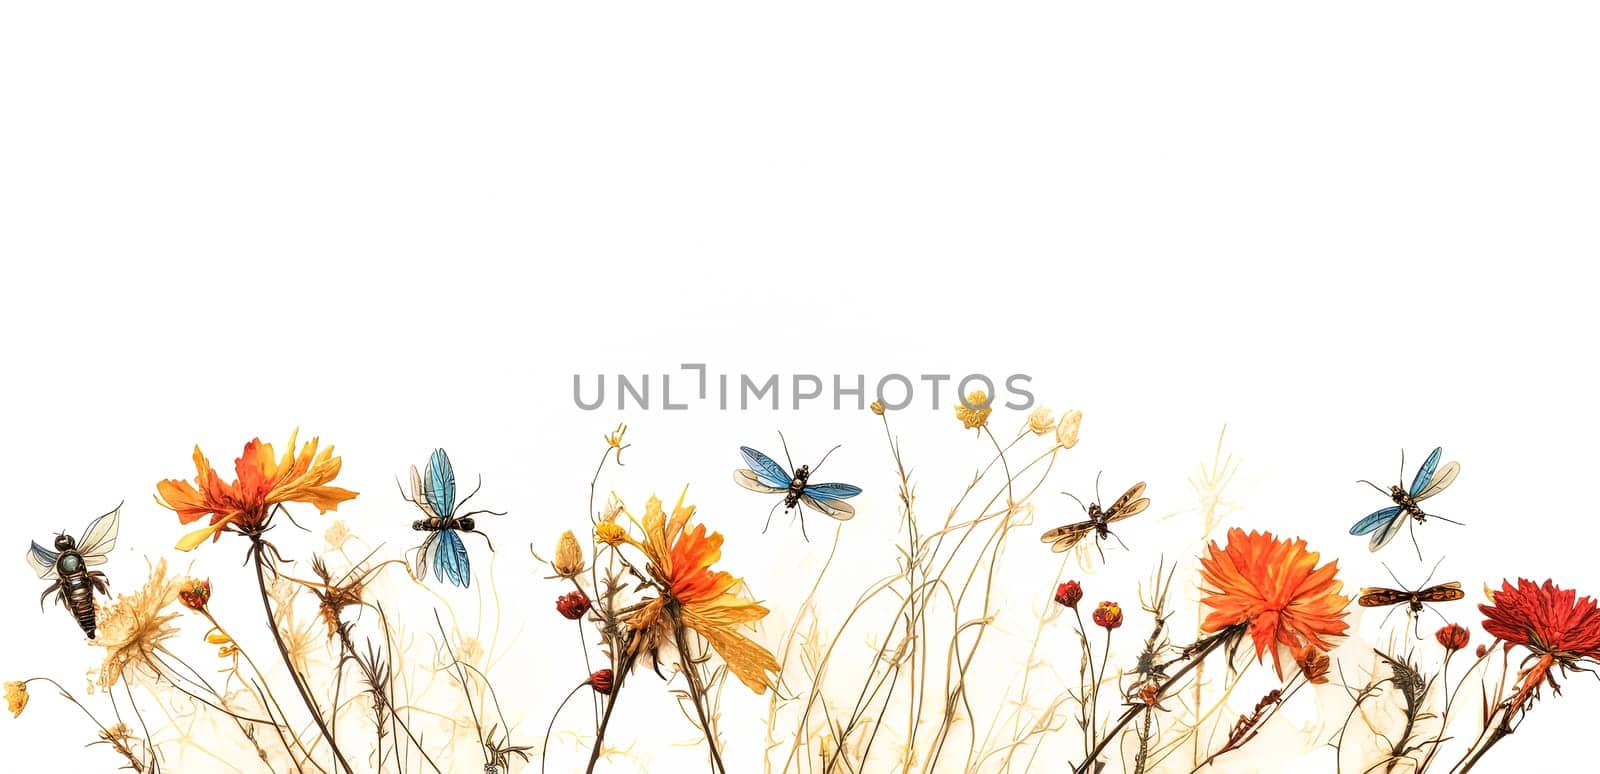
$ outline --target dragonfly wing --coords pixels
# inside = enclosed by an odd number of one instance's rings
[[[1113,511],[1107,519],[1108,522],[1115,522],[1126,519],[1139,513],[1148,508],[1151,501],[1147,498],[1142,498],[1125,504],[1119,499],[1118,504],[1113,506]]]
[[[436,545],[439,533],[433,531],[416,550],[413,569],[413,577],[420,582],[425,580],[427,576],[428,561],[431,549]]]
[[[818,499],[808,495],[802,495],[801,500],[804,504],[817,511],[840,521],[851,519],[855,514],[854,508],[849,504],[838,500],[828,499]]]
[[[1414,498],[1428,487],[1438,467],[1442,453],[1442,447],[1436,447],[1424,462],[1417,472],[1408,493]]]
[[[115,547],[119,524],[120,505],[116,509],[99,517],[90,523],[83,536],[77,543],[79,552],[83,555],[86,564],[98,565],[104,563],[105,557]]]
[[[1424,500],[1436,495],[1450,485],[1458,475],[1460,467],[1457,461],[1450,461],[1442,466],[1429,484],[1419,493],[1413,495],[1414,500],[1419,501]]]
[[[425,494],[427,502],[436,514],[446,518],[454,512],[456,491],[456,485],[453,467],[445,450],[440,448],[433,452],[428,462]]]
[[[1371,533],[1387,523],[1395,520],[1402,510],[1400,506],[1391,506],[1374,512],[1356,523],[1350,530],[1349,535],[1361,535]]]
[[[861,488],[853,485],[838,483],[824,483],[822,484],[809,484],[804,487],[804,493],[818,500],[828,499],[833,500],[840,500],[856,496],[863,492]]]
[[[428,501],[421,475],[416,466],[410,466],[411,502],[414,504],[428,516],[437,516]]]
[[[748,447],[740,447],[741,453],[744,459],[763,484],[781,489],[787,489],[790,485],[792,480],[790,475],[772,459],[759,451]]]
[[[1458,581],[1431,587],[1419,592],[1421,599],[1428,602],[1456,601],[1464,598],[1465,594]]]
[[[1383,524],[1374,532],[1369,540],[1369,550],[1375,552],[1379,550],[1397,535],[1401,530],[1402,525],[1408,520],[1402,516],[1398,516]]]
[[[1080,522],[1055,528],[1047,531],[1041,537],[1041,542],[1052,543],[1052,551],[1056,553],[1065,552],[1091,532],[1093,527],[1093,522]]]
[[[1380,587],[1366,587],[1361,589],[1361,593],[1357,600],[1359,605],[1363,607],[1373,607],[1397,604],[1409,598],[1408,593],[1398,590]]]
[[[59,576],[56,569],[56,560],[60,557],[58,553],[44,548],[36,542],[32,542],[26,556],[29,565],[35,571],[39,578],[47,580],[56,580]]]
[[[448,577],[451,583],[462,588],[470,587],[470,570],[469,559],[465,545],[455,530],[442,530],[440,533],[439,546],[434,555],[434,568],[436,579],[442,580],[441,575]]]
[[[734,479],[740,486],[757,492],[768,493],[779,493],[788,491],[786,487],[777,487],[768,485],[762,481],[756,472],[748,469],[739,469],[734,472]]]

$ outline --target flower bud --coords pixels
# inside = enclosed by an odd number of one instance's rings
[[[1054,596],[1056,603],[1069,608],[1075,609],[1083,596],[1082,588],[1078,581],[1072,580],[1059,585]]]
[[[603,695],[610,695],[613,689],[613,671],[608,668],[604,668],[592,673],[588,681],[593,690]]]
[[[558,577],[569,579],[576,577],[584,571],[585,565],[582,549],[573,532],[569,530],[563,533],[558,542],[555,554],[551,564]]]
[[[580,590],[575,590],[563,595],[557,599],[556,608],[561,615],[570,620],[577,620],[583,617],[591,608],[590,600],[585,593]]]
[[[1120,627],[1123,621],[1123,611],[1117,603],[1109,601],[1103,601],[1095,610],[1092,616],[1094,623],[1109,630]]]
[[[1470,631],[1459,624],[1451,623],[1439,629],[1435,635],[1438,642],[1448,651],[1454,651],[1462,649],[1467,645],[1470,639]]]

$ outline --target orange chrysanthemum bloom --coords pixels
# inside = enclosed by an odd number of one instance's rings
[[[1337,579],[1337,561],[1318,567],[1319,553],[1308,551],[1304,539],[1282,540],[1267,532],[1247,532],[1236,528],[1229,530],[1227,547],[1220,547],[1213,540],[1201,562],[1207,596],[1202,601],[1212,610],[1202,623],[1203,631],[1216,632],[1232,627],[1247,627],[1260,662],[1270,649],[1275,669],[1281,678],[1284,674],[1278,645],[1293,649],[1313,646],[1325,652],[1332,648],[1331,637],[1343,635],[1349,625],[1344,620],[1348,598],[1340,594],[1342,582]]]
[[[273,507],[281,503],[298,502],[315,505],[321,513],[336,509],[339,503],[357,497],[357,492],[328,485],[340,472],[341,458],[332,456],[332,445],[318,452],[318,439],[314,439],[295,451],[297,431],[291,437],[281,460],[275,457],[272,445],[254,439],[245,445],[242,456],[235,460],[236,480],[225,484],[196,445],[193,456],[196,472],[194,483],[169,478],[158,483],[158,502],[176,512],[181,522],[187,524],[209,515],[209,525],[184,536],[175,547],[187,552],[197,547],[208,537],[215,540],[225,529],[252,536],[261,534],[268,525]]]
[[[695,507],[684,505],[682,494],[669,519],[658,498],[650,497],[642,521],[643,541],[627,540],[642,550],[649,559],[648,571],[666,592],[666,597],[650,601],[628,620],[635,629],[644,629],[661,623],[663,608],[668,612],[668,625],[674,620],[702,635],[726,662],[731,672],[759,695],[774,682],[779,666],[773,654],[737,630],[742,626],[751,626],[770,612],[766,608],[735,593],[743,581],[724,571],[712,571],[711,566],[721,558],[722,534],[708,531],[703,524],[689,525]]]

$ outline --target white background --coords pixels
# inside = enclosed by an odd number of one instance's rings
[[[1352,3],[1319,9],[1260,3],[970,7],[811,3],[803,8],[492,5],[432,9],[384,4],[285,4],[249,11],[198,3],[9,5],[0,16],[0,304],[5,390],[0,452],[11,495],[0,664],[6,680],[47,673],[76,688],[95,659],[59,608],[39,612],[23,549],[126,500],[121,543],[108,571],[125,592],[182,531],[150,498],[157,479],[186,474],[196,441],[223,467],[252,435],[280,444],[294,426],[336,444],[346,460],[341,482],[364,493],[339,512],[362,537],[408,546],[410,513],[389,487],[394,476],[441,444],[510,516],[493,522],[499,587],[534,599],[506,670],[529,738],[581,671],[570,648],[537,641],[555,591],[522,548],[580,525],[600,436],[621,418],[632,426],[619,492],[635,504],[688,482],[704,516],[729,535],[724,562],[773,605],[775,619],[791,613],[811,575],[791,525],[758,534],[767,502],[730,484],[738,444],[772,447],[781,428],[803,458],[843,442],[829,469],[860,484],[861,579],[890,569],[884,529],[894,523],[893,477],[875,418],[852,412],[578,411],[570,396],[572,373],[661,372],[695,361],[725,373],[1027,373],[1042,404],[1085,411],[1084,440],[1039,506],[1059,516],[1103,468],[1109,482],[1146,478],[1159,511],[1193,500],[1184,481],[1225,424],[1244,465],[1233,523],[1304,535],[1344,567],[1349,587],[1388,580],[1347,525],[1382,503],[1355,478],[1388,481],[1403,447],[1414,460],[1439,443],[1464,471],[1438,508],[1470,526],[1424,525],[1424,548],[1478,599],[1482,583],[1522,574],[1596,592],[1594,508],[1583,495],[1594,465],[1593,282],[1600,165],[1595,8],[1582,4]],[[27,715],[0,723],[9,769],[84,770],[110,760],[55,697],[39,687]],[[1494,753],[1486,770],[1521,770],[1568,760],[1600,704],[1600,686],[1576,677]],[[933,503],[981,465],[982,450],[944,409],[905,411],[899,425]],[[684,722],[619,718],[657,764],[700,765]],[[193,554],[197,574],[236,574],[237,546]],[[1410,583],[1425,574],[1400,540],[1383,556]],[[1125,530],[1141,577],[1154,527]],[[731,692],[724,713],[759,718],[766,705]],[[1024,613],[1047,577],[1001,601]],[[749,762],[756,748],[738,737],[728,755]],[[1481,630],[1467,601],[1449,611]]]

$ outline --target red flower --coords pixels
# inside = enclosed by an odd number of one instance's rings
[[[590,600],[582,590],[576,590],[563,595],[557,599],[556,608],[561,615],[570,620],[577,620],[583,617],[591,608]]]
[[[1456,651],[1465,648],[1470,640],[1470,631],[1459,624],[1451,623],[1439,629],[1435,635],[1438,642],[1448,651]]]
[[[1564,670],[1583,668],[1579,661],[1600,659],[1600,609],[1592,597],[1578,597],[1575,591],[1555,586],[1550,579],[1539,585],[1527,579],[1519,579],[1516,587],[1504,580],[1501,589],[1492,593],[1492,604],[1478,606],[1486,618],[1482,627],[1491,635],[1505,641],[1507,649],[1516,644],[1528,648],[1537,659],[1519,675],[1520,687],[1508,704],[1508,718],[1524,708],[1539,686],[1546,681],[1559,693],[1551,668],[1558,665]]]
[[[1055,592],[1054,599],[1057,603],[1065,607],[1075,609],[1083,596],[1082,588],[1078,581],[1073,580],[1060,584]]]
[[[1516,587],[1503,580],[1502,589],[1493,593],[1493,604],[1478,606],[1486,618],[1483,627],[1489,634],[1511,644],[1521,645],[1540,655],[1550,654],[1560,661],[1573,662],[1580,658],[1600,659],[1600,610],[1592,597],[1577,597],[1575,590],[1558,588],[1548,579],[1542,585],[1520,578]]]
[[[1116,602],[1104,601],[1094,611],[1092,617],[1094,623],[1109,630],[1120,627],[1123,621],[1123,612]]]
[[[613,688],[613,671],[608,668],[593,672],[588,680],[588,684],[598,693],[605,695],[610,695]]]
[[[211,594],[211,584],[209,580],[188,579],[178,587],[178,599],[185,607],[194,611],[203,611],[207,607]]]

